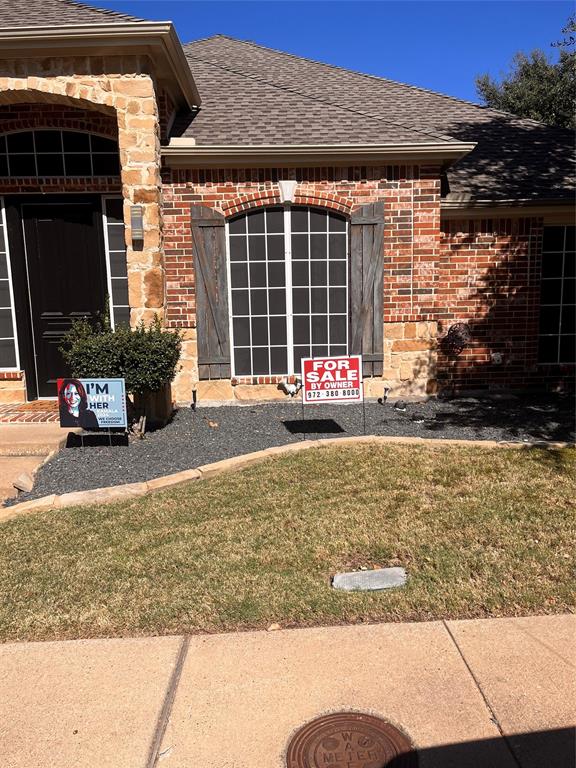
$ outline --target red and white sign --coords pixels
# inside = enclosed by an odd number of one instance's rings
[[[348,357],[302,358],[303,403],[309,403],[330,401],[335,402],[352,401],[361,402],[363,398],[362,375],[362,363],[361,356],[346,356]]]

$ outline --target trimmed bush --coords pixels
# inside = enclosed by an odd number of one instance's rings
[[[124,327],[112,330],[107,322],[91,323],[84,319],[76,322],[65,336],[60,349],[75,378],[125,378],[127,393],[139,395],[157,391],[174,379],[181,352],[182,338],[180,332],[162,329],[160,318],[156,317],[147,328],[142,321],[134,330]]]

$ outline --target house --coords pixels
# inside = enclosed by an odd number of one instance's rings
[[[74,318],[97,315],[109,307],[113,325],[135,324],[159,314],[168,328],[180,328],[184,335],[182,366],[173,387],[177,401],[250,399],[284,397],[277,384],[299,374],[301,357],[362,353],[367,395],[422,395],[437,392],[567,387],[573,377],[575,356],[575,278],[573,140],[571,133],[416,87],[339,68],[220,35],[182,45],[171,22],[152,22],[66,0],[0,0],[0,403],[55,397],[55,380],[66,373],[58,346]]]

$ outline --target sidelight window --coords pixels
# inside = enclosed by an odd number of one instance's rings
[[[539,358],[540,363],[572,363],[576,361],[576,249],[575,240],[576,226],[551,226],[544,228],[541,293]]]
[[[233,359],[233,376],[284,375],[300,372],[300,360],[304,357],[348,354],[348,223],[346,218],[328,210],[296,206],[263,209],[239,215],[228,222],[229,274]]]

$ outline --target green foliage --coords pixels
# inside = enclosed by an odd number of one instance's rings
[[[560,49],[558,59],[555,63],[541,50],[532,51],[529,55],[520,52],[515,55],[510,73],[499,83],[486,74],[476,78],[476,86],[479,95],[488,106],[542,122],[546,124],[569,128],[576,127],[576,52],[572,49],[574,45],[574,37],[571,33],[576,32],[576,20],[572,16],[562,31],[570,37],[552,45]]]
[[[78,378],[125,378],[127,391],[132,394],[142,394],[148,391],[155,391],[174,379],[181,351],[182,337],[178,331],[169,331],[162,328],[160,320],[157,316],[147,328],[142,321],[134,330],[123,327],[112,330],[105,318],[94,325],[84,319],[74,323],[71,330],[64,338],[61,351],[74,376]]]

